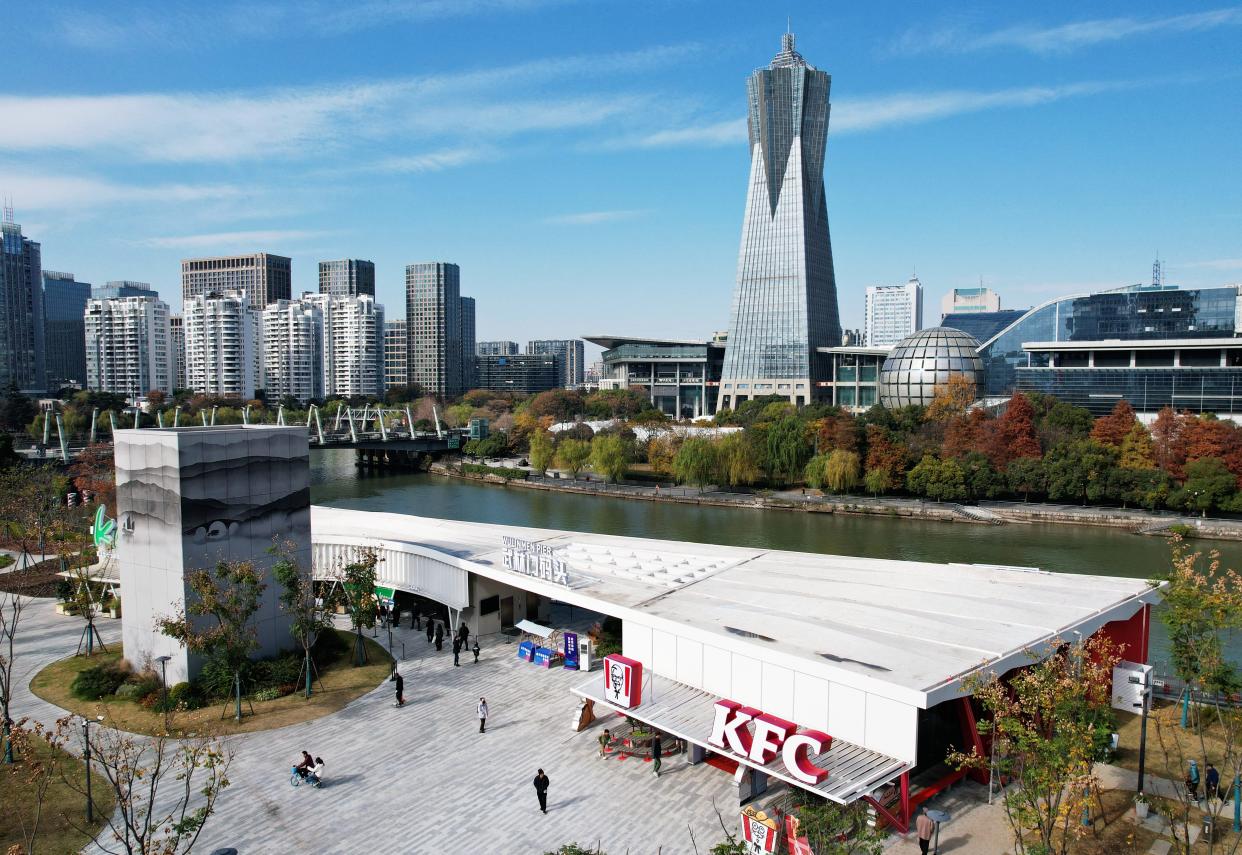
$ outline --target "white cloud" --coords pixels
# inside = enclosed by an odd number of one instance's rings
[[[585,212],[551,216],[544,219],[543,223],[562,225],[591,225],[632,219],[646,214],[647,210],[635,209],[629,210],[612,210]]]
[[[918,93],[897,93],[871,97],[842,99],[833,103],[829,134],[849,133],[930,121],[957,115],[995,109],[1037,106],[1062,100],[1130,88],[1139,83],[1122,81],[1118,82],[1083,82],[1058,86],[1022,87],[991,91],[953,90]],[[605,148],[647,148],[685,146],[718,146],[743,144],[747,138],[746,119],[738,118],[652,132],[644,135],[631,135],[607,142]]]
[[[14,169],[0,169],[0,194],[14,199],[16,205],[24,210],[45,210],[82,209],[122,203],[181,203],[240,198],[246,194],[240,187],[224,184],[195,184],[173,183],[149,185],[132,185],[91,177],[31,173]]]
[[[393,24],[425,22],[443,19],[524,13],[567,4],[575,0],[374,0],[346,3],[323,1],[295,3],[205,4],[172,3],[134,7],[105,14],[86,8],[67,9],[56,16],[53,27],[56,38],[80,49],[101,50],[131,49],[135,44],[184,50],[201,46],[203,32],[231,40],[262,40],[301,34],[331,36]]]
[[[324,237],[332,232],[313,230],[251,230],[240,231],[170,236],[147,237],[133,242],[138,245],[157,248],[200,248],[242,245],[268,245],[279,242],[297,242]]]
[[[1242,25],[1242,8],[1233,7],[1157,18],[1143,18],[1121,17],[1089,20],[1054,26],[1018,25],[990,32],[974,32],[958,27],[943,28],[938,30],[912,29],[903,34],[890,48],[891,53],[908,54],[932,51],[969,52],[1002,48],[1016,48],[1038,54],[1062,53],[1099,44],[1114,42],[1137,36],[1197,32]]]
[[[1242,270],[1242,258],[1222,258],[1217,259],[1183,262],[1170,266],[1177,268],[1186,268],[1231,271],[1232,270]]]
[[[339,85],[228,93],[151,93],[116,95],[0,96],[0,113],[22,116],[0,139],[0,150],[23,152],[53,150],[97,151],[118,159],[163,162],[221,162],[330,153],[349,145],[406,136],[489,135],[495,138],[541,130],[586,127],[633,114],[649,103],[647,96],[619,93],[573,95],[536,93],[536,84],[573,85],[594,74],[610,79],[617,70],[644,70],[675,62],[699,49],[691,43],[600,56],[565,57],[460,73]]]
[[[465,146],[457,148],[450,148],[410,155],[384,158],[368,166],[361,167],[359,171],[374,172],[413,173],[435,172],[490,158],[494,154],[490,149],[476,146]]]
[[[1082,82],[1057,86],[1031,86],[989,91],[953,90],[923,93],[897,93],[881,96],[843,100],[834,105],[829,132],[846,133],[870,130],[891,126],[930,121],[951,116],[994,109],[1037,106],[1071,98],[1087,96],[1131,87],[1137,84],[1129,82]]]

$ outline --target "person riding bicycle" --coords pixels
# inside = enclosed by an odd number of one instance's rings
[[[303,749],[301,762],[293,769],[300,777],[304,779],[308,777],[315,762],[313,757]]]
[[[314,764],[309,770],[308,781],[315,786],[321,786],[323,781],[325,763],[321,757],[315,757]]]

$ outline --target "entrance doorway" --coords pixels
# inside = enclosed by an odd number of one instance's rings
[[[514,598],[510,596],[501,599],[500,606],[500,620],[502,629],[508,627],[514,626]]]

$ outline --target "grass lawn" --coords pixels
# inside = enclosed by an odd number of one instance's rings
[[[1203,772],[1205,757],[1223,771],[1227,766],[1223,763],[1226,739],[1219,724],[1215,722],[1215,710],[1203,709],[1206,726],[1202,735],[1202,742],[1192,723],[1185,730],[1180,727],[1181,707],[1175,703],[1159,702],[1151,710],[1148,717],[1146,763],[1146,774],[1178,781],[1184,780],[1189,759],[1196,758]],[[1137,772],[1141,722],[1141,716],[1118,713],[1119,751],[1114,764]],[[1235,742],[1242,737],[1242,724],[1240,722]]]
[[[354,633],[334,629],[347,643],[347,650],[336,660],[320,668],[322,690],[317,682],[309,700],[297,693],[269,701],[253,701],[254,716],[249,714],[250,707],[243,700],[243,719],[239,725],[232,719],[232,702],[223,720],[224,701],[214,702],[199,710],[169,713],[171,730],[174,734],[225,735],[271,729],[314,719],[338,711],[351,701],[373,689],[390,676],[393,659],[375,640],[364,638],[370,664],[360,667],[351,666]],[[91,716],[104,715],[104,725],[135,733],[154,734],[164,730],[164,714],[147,710],[133,700],[110,698],[95,702],[79,700],[70,693],[70,687],[77,673],[91,666],[120,659],[120,651],[90,657],[74,656],[47,665],[31,682],[31,690],[42,699],[80,715]]]
[[[84,765],[80,756],[67,756],[62,753],[60,759],[60,774],[55,776],[44,797],[41,817],[34,843],[35,851],[52,855],[66,855],[80,851],[92,839],[73,826],[85,827],[85,797],[64,782],[62,775],[84,783]],[[22,819],[29,823],[33,818],[34,790],[27,775],[27,766],[20,764],[0,766],[0,846],[0,851],[7,851],[10,846],[23,844]],[[92,774],[92,794],[95,805],[94,833],[104,826],[103,817],[110,815],[114,808],[114,798],[106,780],[97,771]],[[54,749],[40,742],[37,749],[41,757],[48,758]]]

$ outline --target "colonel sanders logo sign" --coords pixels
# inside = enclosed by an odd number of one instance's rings
[[[641,662],[619,655],[611,654],[605,657],[604,677],[605,681],[605,699],[607,703],[628,709],[638,706],[641,702],[642,666]]]

